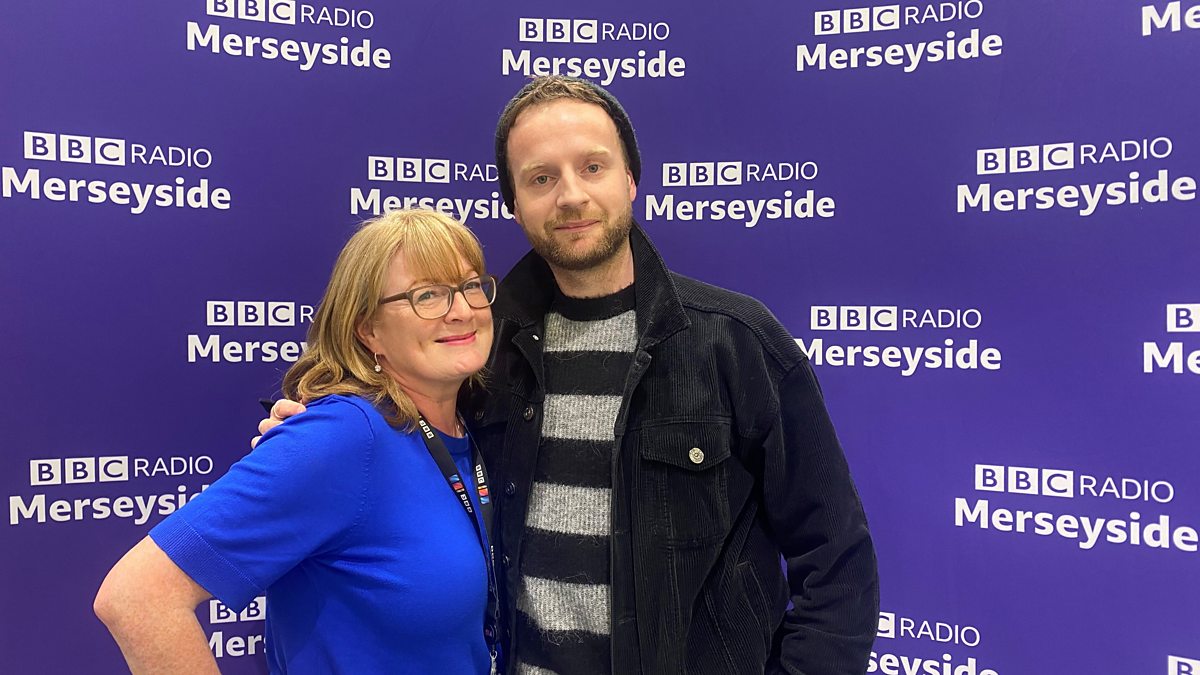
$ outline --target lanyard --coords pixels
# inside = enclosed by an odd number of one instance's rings
[[[444,443],[421,415],[417,420],[427,449],[466,513],[475,530],[481,546],[484,550],[488,581],[488,598],[485,618],[484,633],[494,662],[496,654],[496,621],[498,614],[498,599],[493,567],[494,552],[490,537],[484,535],[492,532],[493,510],[490,500],[486,471],[478,448],[472,441],[474,470],[474,481],[478,499],[483,530],[466,488],[467,481],[461,479],[459,470]]]

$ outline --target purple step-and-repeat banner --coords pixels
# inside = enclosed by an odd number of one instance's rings
[[[329,5],[276,0],[6,2],[0,10],[0,280],[5,300],[0,345],[6,357],[0,421],[0,489],[8,514],[0,533],[0,669],[7,673],[116,673],[124,669],[119,651],[90,611],[94,590],[119,555],[246,452],[261,408],[297,355],[335,255],[358,222],[387,209],[416,204],[451,212],[477,230],[495,273],[505,272],[527,247],[496,189],[491,140],[499,109],[528,76],[555,72],[592,77],[621,97],[636,124],[646,164],[634,211],[674,270],[762,298],[815,362],[873,527],[881,568],[883,610],[870,672],[929,675],[1200,674],[1200,453],[1200,286],[1197,282],[1197,176],[1200,172],[1200,6],[1194,1],[1103,0],[903,2],[607,2],[587,8],[551,3],[406,3],[348,0]],[[261,602],[238,614],[213,601],[198,608],[213,650],[227,673],[264,672]]]

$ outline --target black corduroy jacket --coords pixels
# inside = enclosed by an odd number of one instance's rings
[[[715,675],[779,673],[798,675],[859,675],[865,672],[878,618],[878,584],[875,555],[862,507],[811,367],[792,337],[759,301],[669,272],[642,230],[636,225],[631,233],[639,340],[616,423],[612,470],[611,619],[613,673]],[[493,309],[496,331],[486,394],[473,402],[473,434],[488,463],[496,506],[497,573],[501,598],[501,634],[511,667],[522,646],[512,642],[520,584],[521,542],[540,441],[545,391],[542,367],[542,333],[556,284],[546,262],[531,252],[505,278]]]

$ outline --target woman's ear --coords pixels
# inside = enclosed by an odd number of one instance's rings
[[[365,317],[356,323],[355,328],[355,333],[360,342],[369,350],[373,353],[378,353],[382,350],[379,347],[379,339],[374,332],[375,324],[371,317]]]

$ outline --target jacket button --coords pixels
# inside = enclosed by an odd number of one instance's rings
[[[516,487],[514,483],[508,482],[504,489],[506,495],[511,497],[515,495],[516,491]]]
[[[540,339],[538,335],[536,334],[532,334],[532,339],[535,341],[539,341]]]
[[[523,412],[523,417],[525,421],[531,421],[534,415],[534,410],[532,406],[527,406]]]
[[[699,448],[693,447],[689,452],[688,457],[691,462],[698,465],[703,463],[705,456],[703,451]]]
[[[482,420],[484,416],[484,411],[482,410],[477,410],[474,415],[474,419],[477,421],[482,421]]]

